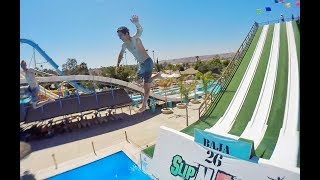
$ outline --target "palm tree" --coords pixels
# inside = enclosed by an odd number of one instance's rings
[[[179,80],[178,84],[179,88],[180,95],[181,101],[180,105],[184,104],[182,103],[183,101],[183,97],[186,101],[186,105],[188,105],[188,99],[190,98],[188,98],[191,91],[195,88],[196,84],[196,82],[195,81],[190,84],[185,84],[184,81],[186,76],[184,75],[180,77]]]
[[[190,101],[194,104],[196,104],[200,103],[200,102],[197,97],[197,89],[196,85],[197,87],[197,82],[195,78],[193,82],[194,84],[194,98]]]
[[[170,75],[174,69],[174,65],[172,64],[168,64],[168,70],[170,70]]]
[[[165,107],[166,111],[168,109],[167,104],[167,94],[166,92],[172,84],[173,80],[172,82],[172,79],[168,78],[169,79],[162,79],[157,82],[157,83],[165,93],[165,103],[166,109]]]
[[[207,96],[207,92],[208,94],[207,89],[208,91],[209,82],[214,79],[214,78],[211,72],[210,71],[204,74],[200,72],[197,75],[197,77],[201,80],[203,88],[204,93],[205,95],[205,99]]]
[[[177,104],[177,107],[180,109],[186,108],[186,107],[183,102],[183,96],[185,93],[184,94],[185,88],[185,87],[183,83],[184,77],[185,76],[181,76],[179,79],[178,83],[180,96],[181,102]]]
[[[180,96],[181,102],[182,104],[183,100],[182,98],[183,94],[184,86],[182,78],[180,78],[178,82]]]
[[[193,81],[193,82],[189,84],[185,84],[184,89],[183,87],[183,91],[182,93],[186,101],[187,106],[189,102],[189,95],[192,90],[194,90],[194,89],[196,85],[195,81]]]
[[[200,72],[197,75],[197,77],[201,80],[203,88],[205,102],[205,106],[207,106],[207,100],[206,102],[208,91],[207,93],[208,89],[209,83],[211,80],[214,80],[214,78],[211,72],[210,71],[204,74]]]

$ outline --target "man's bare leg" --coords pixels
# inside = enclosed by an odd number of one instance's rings
[[[142,106],[138,111],[138,112],[142,112],[146,110],[146,107],[147,101],[149,98],[150,93],[151,83],[144,83],[144,93]]]
[[[157,73],[151,76],[151,80],[153,81],[155,79],[159,78],[161,75],[160,71],[159,73],[158,71]],[[135,84],[140,87],[144,86],[143,81],[144,80],[141,79],[137,80],[137,82]],[[150,87],[151,89],[151,86]]]

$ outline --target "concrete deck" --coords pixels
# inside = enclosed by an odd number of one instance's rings
[[[33,151],[28,157],[20,161],[20,174],[22,175],[24,171],[29,170],[38,179],[43,179],[80,166],[112,154],[122,150],[139,166],[139,158],[141,150],[155,143],[157,137],[161,126],[165,126],[179,131],[186,127],[185,109],[173,108],[174,113],[166,115],[161,113],[161,109],[159,106],[154,114],[149,110],[139,114],[132,111],[132,115],[129,115],[129,108],[116,109],[117,115],[123,117],[123,120],[113,121],[87,128],[76,129],[72,132],[56,135],[52,138],[28,142],[31,144]],[[198,120],[198,108],[201,104],[195,104],[189,103],[188,109],[189,121],[189,125]],[[58,167],[56,170],[52,154],[54,154]],[[97,156],[93,152],[92,142],[93,142]],[[125,136],[125,130],[128,138],[130,143],[127,142]]]

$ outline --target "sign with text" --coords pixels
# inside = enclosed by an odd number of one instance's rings
[[[300,171],[293,171],[266,164],[262,164],[235,158],[214,149],[206,149],[197,143],[195,143],[192,137],[181,132],[168,128],[162,126],[157,140],[152,161],[150,163],[149,175],[155,179],[164,180],[175,180],[179,179],[190,180],[224,180],[228,179],[233,180],[237,179],[248,180],[267,180],[274,179],[293,180],[300,179]]]
[[[195,129],[194,134],[194,141],[202,145],[207,148],[219,151],[220,152],[224,153],[237,158],[245,160],[249,160],[251,155],[252,144],[250,143],[237,140],[208,132],[197,129]]]

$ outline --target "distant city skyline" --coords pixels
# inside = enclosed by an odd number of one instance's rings
[[[215,1],[209,0],[197,1],[187,0],[183,1],[161,0],[150,1],[146,0],[134,1],[124,0],[120,1],[110,0],[77,1],[73,0],[66,1],[58,0],[52,1],[30,0],[20,0],[20,38],[30,39],[37,44],[61,67],[69,58],[75,58],[79,63],[86,62],[89,68],[95,68],[116,65],[118,54],[121,48],[122,41],[117,36],[116,29],[121,26],[127,26],[133,35],[136,31],[135,26],[129,21],[132,15],[138,15],[144,31],[141,37],[143,43],[151,58],[159,59],[159,61],[186,57],[208,55],[233,52],[237,50],[255,21],[262,22],[279,18],[282,13],[285,18],[300,15],[300,6],[294,6],[294,1],[285,1],[291,3],[291,8],[286,8],[284,3],[277,3],[273,0],[254,1],[248,0]],[[33,54],[33,48],[26,44],[20,44],[20,60],[24,59],[30,64]],[[128,51],[120,64],[136,64],[135,58]],[[37,62],[42,63],[44,68],[51,68],[41,55],[35,52]],[[265,7],[272,7],[270,12],[265,12]],[[257,14],[256,9],[261,9],[261,14]]]

